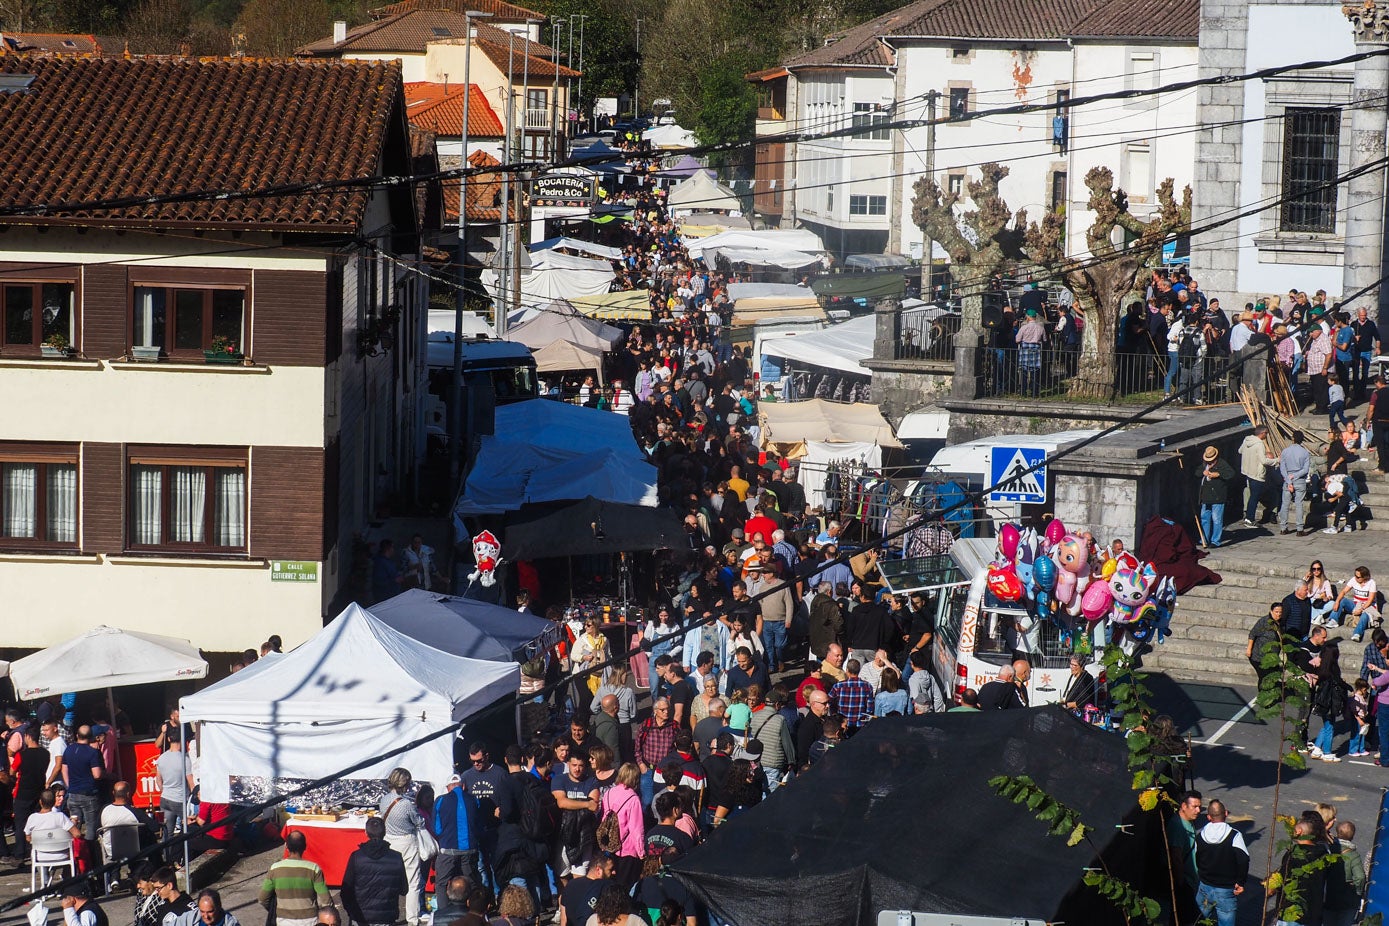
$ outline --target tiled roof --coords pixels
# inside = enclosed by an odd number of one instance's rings
[[[474,47],[485,54],[502,73],[506,73],[509,63],[511,67],[511,76],[519,77],[526,73],[530,78],[554,78],[557,71],[560,78],[576,78],[580,76],[580,72],[548,60],[536,57],[528,57],[520,53],[519,49],[511,47],[505,42],[491,42],[478,37],[475,41]]]
[[[63,55],[81,55],[120,54],[124,48],[122,40],[104,39],[88,34],[67,34],[0,32],[0,54],[25,53],[41,53]]]
[[[486,21],[476,21],[474,25],[478,39],[491,41],[503,46],[513,45],[517,54],[529,54],[534,56],[553,59],[558,56],[555,49],[545,44],[533,41],[523,34],[489,25]]]
[[[879,39],[913,37],[1041,41],[1080,37],[1130,37],[1196,39],[1200,0],[918,0],[831,38],[832,42],[787,61],[787,68],[874,66],[879,67],[892,65],[892,54]]]
[[[1177,38],[1196,40],[1198,33],[1200,14],[1200,0],[1114,0],[1102,5],[1070,27],[1069,32],[1070,37],[1117,38]]]
[[[406,113],[411,125],[445,137],[462,137],[462,127],[464,90],[461,85],[417,82],[405,84]],[[501,138],[504,134],[503,125],[479,88],[474,83],[471,87],[468,109],[469,135],[475,138]]]
[[[410,10],[429,10],[438,9],[449,10],[459,13],[470,11],[491,13],[494,21],[523,22],[528,19],[545,20],[545,15],[537,11],[502,0],[400,0],[400,1],[371,11],[372,18],[379,18]]]
[[[335,56],[345,52],[409,52],[424,53],[427,43],[467,37],[467,21],[462,14],[444,10],[405,11],[349,29],[343,42],[334,42],[331,36],[311,43],[299,49],[297,53],[303,55]]]
[[[501,174],[476,175],[466,178],[467,194],[467,220],[471,222],[494,223],[500,221]],[[447,223],[458,224],[458,196],[460,184],[455,182],[444,182],[444,209]],[[468,158],[468,164],[474,168],[499,166],[501,161],[484,151],[474,151]],[[514,219],[516,215],[516,205],[514,199],[510,213]]]
[[[36,77],[26,91],[0,95],[0,208],[170,195],[207,190],[255,190],[290,184],[377,175],[394,115],[402,105],[400,65],[386,62],[318,62],[240,59],[6,56],[0,59],[0,73],[25,73]],[[0,223],[331,231],[353,231],[361,224],[369,193],[359,187],[269,198],[155,204],[39,216],[0,217]],[[403,147],[404,121],[397,130]]]

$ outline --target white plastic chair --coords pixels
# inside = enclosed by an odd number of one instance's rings
[[[47,887],[52,881],[53,872],[64,867],[69,869],[72,877],[77,876],[74,838],[68,830],[49,827],[35,830],[31,835],[31,892],[37,891],[41,887]]]

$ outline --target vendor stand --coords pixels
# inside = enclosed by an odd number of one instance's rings
[[[318,864],[323,871],[326,883],[334,887],[341,886],[348,858],[365,840],[365,821],[376,812],[366,813],[312,815],[288,814],[281,831],[282,838],[293,832],[302,832],[306,839],[305,859]]]

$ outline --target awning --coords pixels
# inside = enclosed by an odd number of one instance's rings
[[[786,403],[763,403],[758,407],[762,425],[762,444],[792,444],[805,441],[873,443],[883,447],[900,448],[901,444],[894,435],[891,427],[883,417],[877,405],[869,403],[835,403],[820,399]]]
[[[788,252],[820,253],[824,251],[823,242],[815,233],[806,229],[765,229],[761,230],[735,230],[695,241],[686,242],[690,257],[696,259],[704,256],[705,252],[725,248],[742,248]]]
[[[207,666],[198,649],[187,640],[99,625],[86,633],[8,664],[9,672],[16,694],[22,701],[43,698],[55,693],[82,691],[156,682],[199,679],[206,676]]]
[[[602,380],[602,363],[603,351],[566,340],[557,340],[534,352],[537,372],[543,373],[588,370],[598,373],[600,384]]]
[[[578,297],[570,300],[580,314],[592,318],[614,321],[650,321],[651,317],[649,298],[649,292],[643,289],[603,293]]]
[[[880,270],[898,268],[906,268],[912,265],[910,259],[902,255],[896,254],[855,254],[847,256],[843,264],[846,268],[858,270]]]
[[[673,212],[715,211],[740,212],[743,207],[741,202],[731,189],[721,184],[709,173],[701,170],[695,173],[688,179],[675,186],[670,192],[667,201],[667,208]]]
[[[524,344],[534,350],[538,350],[557,341],[568,341],[586,347],[604,351],[612,349],[623,339],[622,330],[597,320],[583,317],[572,303],[557,301],[509,330],[507,339]]]
[[[900,271],[884,270],[879,271],[832,274],[822,276],[812,281],[811,288],[818,296],[829,298],[855,298],[873,300],[901,296],[905,291],[905,275]]]
[[[873,315],[865,315],[819,330],[763,341],[762,356],[781,357],[799,363],[866,377],[871,375],[871,371],[861,365],[859,361],[871,358],[875,332],[876,320]]]
[[[924,409],[906,414],[897,430],[898,440],[946,440],[950,418],[950,412],[944,410]]]
[[[598,258],[609,260],[619,260],[622,256],[622,249],[587,242],[564,236],[560,236],[538,242],[529,246],[531,252],[555,249],[564,249],[571,250]]]
[[[733,263],[746,264],[752,266],[775,267],[794,270],[818,264],[820,260],[819,256],[798,251],[764,250],[751,248],[721,247],[710,251],[706,250],[704,254],[706,259],[713,253]]]
[[[823,321],[826,317],[825,312],[815,297],[803,290],[804,295],[798,298],[765,297],[739,300],[735,302],[732,323],[736,328],[774,321],[787,321],[793,319],[803,319],[813,321]]]

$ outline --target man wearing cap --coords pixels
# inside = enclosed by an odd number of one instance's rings
[[[1234,472],[1229,463],[1220,458],[1219,451],[1213,446],[1207,446],[1203,454],[1204,466],[1202,470],[1198,498],[1200,505],[1200,524],[1204,541],[1201,545],[1205,547],[1219,548],[1223,534],[1225,505],[1228,499],[1229,485],[1234,476]]]
[[[65,926],[109,926],[107,916],[97,903],[90,898],[90,893],[85,881],[79,881],[65,890],[61,901]]]

